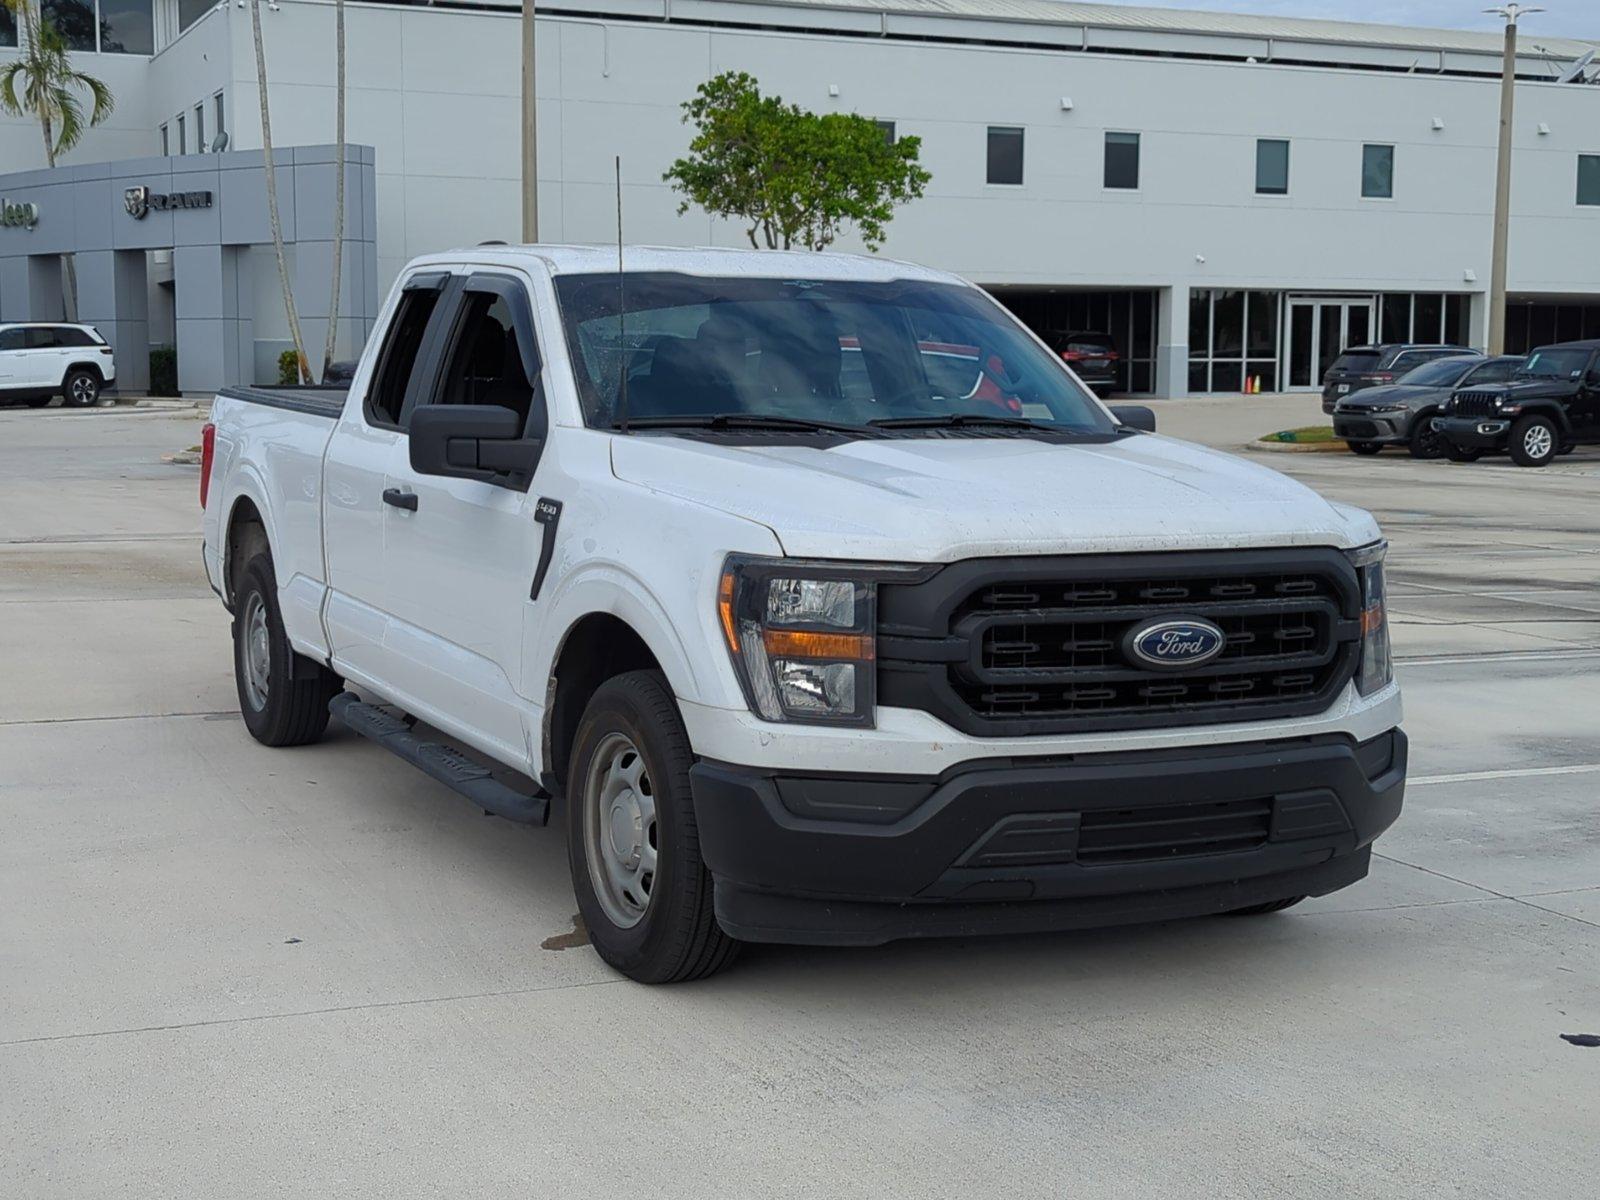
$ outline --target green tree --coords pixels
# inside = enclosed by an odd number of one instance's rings
[[[744,224],[752,247],[825,249],[853,224],[869,249],[879,249],[896,206],[921,196],[932,175],[918,164],[920,139],[909,136],[890,142],[876,121],[854,114],[816,114],[762,93],[750,74],[729,71],[707,80],[683,106],[685,123],[697,127],[687,155],[675,161],[663,178],[684,195],[679,214],[694,206]]]
[[[0,0],[16,16],[21,38],[17,58],[0,67],[0,110],[17,117],[35,117],[39,121],[48,167],[55,168],[58,158],[76,146],[87,128],[104,122],[113,112],[114,98],[106,83],[74,67],[69,57],[67,41],[54,23],[42,16],[37,0]],[[77,317],[77,293],[75,269],[71,256],[62,257],[68,317]],[[90,105],[86,113],[81,93],[86,93]]]

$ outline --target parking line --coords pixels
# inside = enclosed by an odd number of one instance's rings
[[[1563,660],[1600,658],[1600,648],[1590,647],[1574,647],[1557,645],[1546,649],[1502,653],[1402,656],[1395,657],[1396,666],[1419,666],[1530,662],[1543,661],[1559,655]]]
[[[1600,762],[1551,767],[1491,770],[1409,778],[1407,782],[1411,787],[1438,784],[1545,776],[1572,775],[1600,772]]]

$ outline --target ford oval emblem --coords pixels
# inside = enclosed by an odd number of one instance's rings
[[[1197,618],[1169,618],[1136,626],[1127,635],[1124,642],[1125,650],[1133,664],[1150,668],[1175,670],[1194,667],[1209,661],[1221,654],[1226,644],[1226,636],[1221,628],[1209,621]]]

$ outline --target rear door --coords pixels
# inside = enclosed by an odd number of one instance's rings
[[[393,619],[387,637],[386,662],[397,691],[418,698],[418,712],[498,759],[533,769],[529,748],[537,742],[532,716],[537,709],[516,692],[521,672],[524,610],[528,605],[545,527],[535,521],[539,474],[520,483],[423,475],[413,471],[403,433],[391,454],[386,489],[408,498],[406,507],[388,506],[382,516],[386,602]],[[402,425],[421,405],[502,405],[520,414],[524,438],[543,444],[549,431],[541,353],[528,280],[510,269],[496,268],[461,277],[447,294],[436,359],[439,366],[428,387],[410,396]]]
[[[1569,409],[1570,417],[1574,431],[1578,436],[1587,439],[1600,438],[1600,351],[1592,356],[1583,376],[1579,390]]]
[[[67,351],[62,345],[56,329],[49,326],[30,326],[25,329],[25,348],[21,356],[21,386],[35,388],[60,387],[66,371],[63,356]]]

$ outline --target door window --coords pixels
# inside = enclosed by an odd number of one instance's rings
[[[57,330],[46,327],[35,327],[27,330],[26,346],[30,349],[53,349],[63,345]]]
[[[526,429],[534,398],[534,387],[527,375],[522,348],[511,310],[504,295],[481,292],[466,292],[455,338],[433,402],[438,404],[497,405],[516,411]]]
[[[440,292],[434,287],[408,287],[403,294],[380,351],[378,363],[366,397],[365,412],[369,423],[394,428],[400,426],[403,405],[429,322],[437,306]]]
[[[20,328],[0,330],[0,351],[12,351],[24,349],[25,344],[25,331]]]

